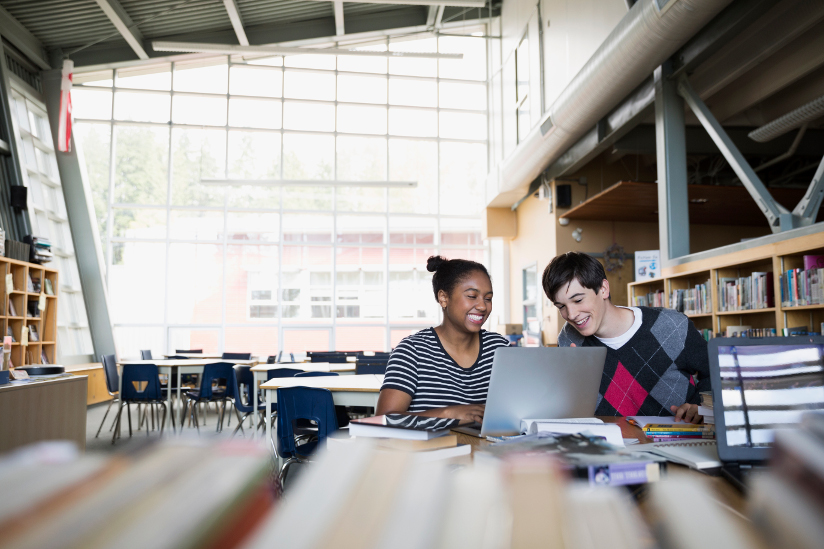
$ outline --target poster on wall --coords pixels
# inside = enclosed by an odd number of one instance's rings
[[[647,251],[636,251],[634,264],[635,270],[635,281],[637,282],[660,278],[660,250],[649,250]]]

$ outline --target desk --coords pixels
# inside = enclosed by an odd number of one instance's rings
[[[330,390],[335,404],[343,406],[358,406],[377,407],[377,403],[384,376],[374,374],[339,376],[275,378],[264,383],[260,386],[266,393],[266,410],[271,409],[271,404],[276,402],[276,389],[284,387],[305,387],[322,388]],[[266,427],[267,443],[272,440],[271,421],[267,420]]]
[[[212,360],[214,359],[232,361],[237,359],[223,359],[221,354],[213,354],[191,353],[177,353],[175,354],[164,354],[163,356],[167,358],[172,357],[184,357],[187,359],[208,359]],[[250,360],[259,361],[259,357],[253,355]]]
[[[8,384],[0,386],[0,452],[4,452],[20,446],[46,440],[64,439],[74,441],[82,452],[86,447],[86,420],[87,380],[85,376],[72,376],[30,382],[23,384]]]
[[[117,363],[121,367],[126,364],[153,364],[157,366],[160,373],[168,375],[170,380],[176,371],[177,383],[176,395],[178,404],[181,404],[181,378],[182,374],[201,374],[205,365],[220,362],[226,362],[237,365],[248,365],[253,366],[258,363],[256,359],[248,360],[240,360],[202,359],[169,359],[147,360],[122,360]],[[171,425],[174,426],[175,418],[175,412],[170,400],[169,404]],[[119,378],[118,394],[122,394],[122,374]],[[183,424],[183,418],[181,414],[181,428]],[[171,388],[171,383],[166,386]]]

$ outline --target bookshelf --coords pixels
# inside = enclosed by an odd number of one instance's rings
[[[780,336],[782,329],[806,327],[808,331],[819,332],[824,321],[824,304],[791,306],[785,306],[781,300],[781,275],[792,269],[803,268],[803,255],[824,255],[824,232],[798,237],[662,269],[662,277],[654,280],[628,283],[629,306],[636,305],[636,298],[662,289],[665,293],[666,307],[671,307],[670,298],[674,290],[685,290],[710,281],[708,290],[711,294],[711,312],[687,315],[699,330],[710,330],[714,333],[726,332],[727,327],[745,325],[757,328],[775,329]],[[774,306],[742,310],[722,310],[718,285],[722,280],[753,276],[753,273],[771,273],[772,286],[765,290],[772,293]]]
[[[13,367],[43,363],[43,355],[51,365],[56,361],[58,274],[56,270],[38,265],[12,259],[0,257],[0,272],[2,279],[0,286],[2,293],[3,309],[0,318],[3,336],[13,335],[11,359]],[[10,274],[11,292],[6,284]]]

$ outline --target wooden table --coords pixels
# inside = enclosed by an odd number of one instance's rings
[[[5,452],[14,448],[40,441],[60,439],[75,441],[81,451],[85,450],[86,443],[87,397],[87,376],[71,376],[66,377],[38,380],[22,384],[8,384],[0,386],[0,452]]]
[[[160,373],[164,373],[171,379],[174,374],[177,378],[177,382],[176,397],[179,405],[181,402],[181,378],[183,374],[202,374],[205,365],[220,362],[227,362],[236,365],[247,365],[254,366],[259,362],[255,359],[248,360],[210,359],[197,358],[199,359],[168,359],[146,360],[122,360],[117,363],[121,367],[127,364],[153,364],[157,366]],[[174,408],[170,400],[169,404],[171,424],[174,426],[175,418]],[[122,375],[119,375],[119,381],[118,394],[122,394]],[[181,414],[181,420],[180,425],[183,426],[183,418]]]
[[[286,387],[305,387],[322,388],[331,390],[334,404],[344,406],[358,406],[377,407],[377,403],[384,376],[375,374],[359,375],[310,377],[274,378],[260,385],[266,394],[266,410],[271,409],[271,404],[276,402],[276,389]],[[271,422],[267,420],[266,427],[267,443],[272,440]]]

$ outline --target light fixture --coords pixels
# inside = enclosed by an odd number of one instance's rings
[[[264,186],[268,187],[285,186],[300,186],[323,187],[327,186],[338,187],[365,187],[388,188],[416,188],[419,184],[415,181],[353,181],[331,180],[303,180],[281,179],[241,179],[231,178],[227,179],[215,178],[203,178],[199,181],[204,185],[225,186]]]
[[[558,221],[561,226],[567,226],[569,223],[569,219],[561,217]]]
[[[463,54],[459,53],[396,52],[392,51],[381,51],[353,50],[337,48],[306,48],[275,46],[248,46],[224,44],[178,42],[166,41],[152,41],[151,45],[154,51],[190,53],[210,53],[230,55],[244,54],[249,55],[263,54],[274,55],[298,55],[313,54],[347,56],[424,58],[431,59],[463,59]]]
[[[572,232],[572,238],[576,240],[576,242],[581,242],[582,238],[582,233],[583,229],[579,227]]]

